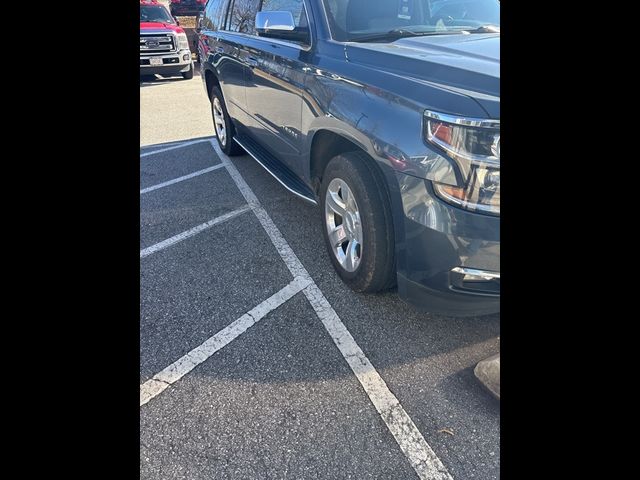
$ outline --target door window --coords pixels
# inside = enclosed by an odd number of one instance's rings
[[[234,0],[231,12],[230,13],[228,22],[229,26],[228,30],[230,31],[248,34],[255,35],[255,17],[258,10],[259,10],[260,0]]]
[[[223,28],[224,19],[223,17],[225,5],[229,2],[226,0],[211,0],[207,3],[201,26],[202,29],[215,31]]]

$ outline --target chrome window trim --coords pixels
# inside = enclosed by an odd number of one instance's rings
[[[295,48],[299,50],[307,52],[311,50],[315,43],[315,37],[312,31],[308,11],[308,0],[303,0],[303,5],[310,35],[310,45],[306,46],[302,46],[297,43],[284,40],[267,37],[262,37],[256,34],[248,34],[240,32],[236,32],[226,29],[227,25],[225,25],[225,30],[217,30],[228,34],[239,35],[245,37],[256,39]],[[258,11],[261,11],[262,5],[262,0],[261,0]],[[229,8],[227,13],[231,12],[231,8]],[[230,0],[229,5],[233,6]]]
[[[239,32],[233,32],[225,29],[224,34],[228,34],[233,35],[255,39],[270,43],[274,43],[285,46],[295,48],[302,51],[309,51],[311,48],[311,46],[305,47],[295,43],[289,42],[283,40],[270,38],[266,37],[262,37],[255,35],[247,34]]]

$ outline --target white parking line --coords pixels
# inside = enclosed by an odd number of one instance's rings
[[[140,257],[141,259],[191,237],[203,231],[237,216],[251,209],[251,206],[245,205],[233,211],[211,220],[165,240],[144,249],[140,250]]]
[[[310,280],[310,285],[304,291],[305,295],[336,345],[354,373],[369,398],[421,480],[452,480],[452,477],[426,441],[414,423],[356,342],[331,305],[312,279],[257,198],[231,161],[219,148],[215,142],[211,140],[211,144],[263,227],[285,263],[294,276]]]
[[[245,314],[216,334],[144,383],[140,387],[140,407],[155,397],[218,351],[242,334],[272,311],[290,299],[310,284],[311,280],[307,278],[296,277],[292,282],[263,302]]]
[[[219,149],[216,143],[212,141],[211,144],[228,171],[244,198],[252,209],[288,268],[294,277],[301,276],[306,278],[310,278],[308,273],[267,213],[264,209],[255,195],[236,168],[230,161],[228,157]]]
[[[150,152],[141,153],[140,158],[144,157],[177,149],[185,147],[199,143],[210,142],[210,139],[198,139],[200,140],[189,141],[180,143],[180,144],[161,149]]]
[[[354,373],[367,394],[370,400],[380,415],[414,469],[421,479],[444,480],[452,480],[452,477],[435,453],[428,444],[416,426],[385,382],[368,359],[315,283],[305,289],[304,293],[336,345]]]
[[[220,164],[180,177],[140,190],[140,194],[143,194],[171,185],[193,178],[216,170],[224,167],[224,164]]]

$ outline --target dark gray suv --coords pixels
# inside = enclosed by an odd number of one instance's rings
[[[375,292],[397,286],[400,297],[428,311],[459,316],[499,312],[500,286],[500,10],[499,0],[208,0],[202,20],[199,41],[202,77],[211,105],[218,145],[228,156],[247,152],[292,193],[318,206],[329,256],[342,279],[357,292]]]

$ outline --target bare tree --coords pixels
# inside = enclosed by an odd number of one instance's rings
[[[252,0],[236,0],[233,10],[232,19],[232,25],[236,32],[251,33],[255,30],[254,21],[259,2]]]

